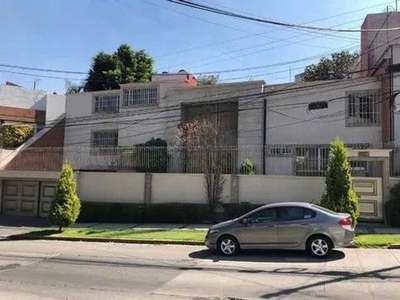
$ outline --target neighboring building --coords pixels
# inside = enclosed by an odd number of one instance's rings
[[[8,82],[0,87],[0,134],[1,132],[1,125],[8,124],[25,124],[32,125],[35,130],[33,137],[27,141],[17,149],[7,150],[0,148],[0,170],[52,171],[57,171],[61,169],[61,165],[63,161],[64,131],[65,99],[65,95],[47,94],[44,91],[27,89],[12,83]]]
[[[266,93],[271,95],[267,96],[266,119],[266,174],[317,176],[323,176],[327,170],[328,152],[330,143],[337,137],[341,138],[349,147],[360,148],[382,148],[381,103],[381,94],[382,86],[380,81],[374,78],[353,79],[307,82],[267,87]],[[366,174],[376,173],[375,170],[367,170],[366,163],[359,163],[356,167]]]
[[[397,95],[400,90],[400,39],[399,30],[389,30],[392,28],[400,28],[400,12],[395,11],[393,12],[388,11],[384,13],[372,14],[367,15],[361,28],[367,30],[367,29],[378,30],[382,29],[382,31],[370,32],[361,32],[361,77],[372,77],[379,78],[382,82],[382,131],[382,139],[386,146],[393,147],[393,174],[398,175],[400,170],[400,153],[399,149],[400,143],[400,116],[396,108],[400,107],[400,97]]]
[[[65,112],[65,95],[48,94],[44,91],[28,89],[6,81],[6,84],[0,86],[0,124],[15,123],[31,124],[38,130],[55,120]]]

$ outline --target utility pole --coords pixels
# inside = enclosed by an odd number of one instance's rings
[[[291,71],[291,67],[289,67],[289,82],[293,81],[292,80]]]
[[[34,90],[36,90],[36,87],[37,83],[41,80],[39,79],[35,79],[34,82]]]

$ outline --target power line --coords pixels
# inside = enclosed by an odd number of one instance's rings
[[[178,51],[176,51],[172,53],[163,54],[155,57],[155,58],[159,58],[167,56],[174,55],[178,54],[195,50],[202,49],[218,45],[229,43],[235,41],[246,39],[255,36],[263,36],[266,34],[282,30],[286,30],[283,28],[281,29],[275,29],[262,33],[256,33],[244,36],[237,38],[230,39],[215,43],[212,43],[201,46],[189,48]],[[361,11],[366,10],[373,8],[379,7],[383,5],[391,3],[392,2],[388,2],[377,5],[370,6],[359,9],[338,14],[321,18],[306,22],[301,24],[310,24],[321,21],[326,20],[340,16],[346,15]],[[168,9],[162,6],[158,6],[166,9]],[[147,1],[147,3],[153,4],[151,3]]]
[[[368,32],[391,31],[395,31],[400,30],[400,27],[391,28],[383,29],[349,29],[331,28],[312,26],[303,25],[291,23],[275,21],[273,20],[258,18],[253,17],[235,13],[225,10],[218,9],[210,6],[203,5],[185,0],[165,0],[168,2],[200,10],[210,12],[216,14],[228,16],[236,18],[241,19],[273,25],[286,27],[303,30],[321,31],[336,32],[344,32],[353,33]]]

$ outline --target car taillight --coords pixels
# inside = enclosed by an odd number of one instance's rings
[[[350,217],[342,219],[339,221],[339,225],[344,228],[347,229],[352,229],[352,221]]]

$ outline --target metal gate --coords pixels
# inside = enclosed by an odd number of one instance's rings
[[[382,178],[378,177],[358,177],[353,179],[353,187],[357,194],[359,199],[360,217],[358,218],[365,220],[370,220],[383,221],[383,199]]]
[[[3,181],[2,204],[2,214],[24,216],[36,216],[38,207],[39,182],[31,181]]]
[[[8,215],[42,217],[47,217],[50,207],[51,200],[55,193],[56,187],[56,182],[23,181],[13,181],[3,181],[1,213]]]

